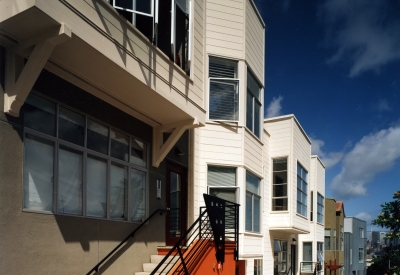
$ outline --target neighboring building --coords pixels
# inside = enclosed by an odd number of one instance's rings
[[[146,274],[158,264],[146,262],[160,260],[157,254],[165,254],[182,238],[195,245],[207,244],[195,263],[196,268],[191,274],[286,274],[296,275],[317,272],[318,253],[325,257],[323,227],[327,227],[325,189],[325,168],[318,156],[311,156],[311,142],[293,114],[264,120],[265,25],[252,0],[222,1],[202,0],[142,1],[92,0],[1,0],[0,5],[0,145],[0,204],[1,266],[3,274],[86,274],[127,236],[127,242],[98,269],[100,274]],[[202,194],[209,194],[241,205],[239,212],[234,214],[234,220],[202,220],[206,203]],[[212,222],[223,226],[229,236],[225,236],[223,248],[203,236],[183,238],[193,224],[199,224],[201,234],[213,232],[211,239],[218,239],[214,229],[206,227]],[[227,208],[218,213],[228,217]],[[207,206],[207,214],[211,217],[211,207]],[[189,247],[184,254],[189,255],[193,250]],[[225,259],[220,253],[226,251]]]
[[[330,198],[325,198],[325,221],[324,248],[325,274],[334,274],[343,275],[344,259],[344,220],[345,216],[344,205],[342,201],[335,202],[337,200]]]
[[[367,245],[366,238],[366,227],[367,225],[365,221],[352,217],[345,217],[344,222],[344,231],[345,236],[344,245],[345,245],[344,252],[345,261],[344,272],[345,275],[366,275],[366,249]]]
[[[323,199],[325,195],[325,168],[321,161],[315,156],[311,156],[311,141],[293,114],[264,120],[265,136],[264,144],[269,144],[265,164],[271,163],[266,168],[271,174],[266,173],[265,178],[271,180],[267,202],[264,205],[265,225],[269,235],[271,247],[266,246],[264,254],[269,260],[273,256],[273,269],[267,269],[265,274],[288,274],[300,274],[313,273],[318,259],[317,255],[323,242],[324,206]]]

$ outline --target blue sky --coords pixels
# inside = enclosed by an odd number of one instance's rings
[[[369,224],[380,212],[380,203],[391,201],[395,191],[400,189],[400,2],[396,0],[324,0],[320,1],[268,0],[254,0],[266,24],[265,115],[269,117],[288,114],[294,114],[313,142],[312,151],[320,156],[326,166],[326,196],[344,201],[346,215],[358,217],[368,222],[368,231],[372,229]],[[373,230],[381,230],[375,226]]]

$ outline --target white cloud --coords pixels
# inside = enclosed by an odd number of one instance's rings
[[[269,118],[278,116],[282,115],[281,112],[282,107],[281,106],[281,101],[284,99],[282,98],[284,97],[280,96],[277,98],[274,97],[268,106],[266,110],[266,118]]]
[[[326,168],[329,168],[335,165],[341,160],[343,156],[343,152],[333,152],[327,153],[322,150],[322,148],[324,145],[324,141],[317,139],[311,138],[310,136],[311,144],[311,150],[313,155],[317,155],[320,157]]]
[[[379,72],[380,68],[389,63],[400,59],[400,17],[394,13],[395,9],[389,1],[341,0],[326,0],[322,7],[322,13],[325,20],[326,32],[326,39],[329,47],[334,47],[335,53],[328,61],[328,63],[334,63],[342,61],[350,63],[350,69],[349,76],[354,77],[366,71],[371,71]]]
[[[370,224],[370,221],[375,218],[369,213],[367,212],[362,212],[358,213],[355,217],[361,220],[363,220],[367,222],[367,224]]]
[[[382,130],[376,133],[371,134],[364,137],[357,143],[351,151],[343,157],[341,172],[333,178],[330,188],[334,191],[339,200],[355,197],[367,195],[367,190],[365,186],[374,179],[374,177],[380,173],[391,169],[396,161],[400,159],[400,126],[397,126]]]

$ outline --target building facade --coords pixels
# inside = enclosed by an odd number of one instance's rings
[[[0,215],[1,269],[4,274],[86,274],[128,236],[124,244],[95,270],[99,274],[148,274],[158,263],[146,264],[175,245],[202,216],[200,209],[205,206],[204,193],[239,204],[238,240],[226,239],[240,245],[221,262],[214,259],[220,247],[210,247],[204,260],[192,274],[305,274],[317,271],[321,256],[325,257],[323,227],[327,227],[325,189],[325,168],[318,156],[311,156],[311,141],[293,114],[264,120],[265,25],[252,0],[224,1],[205,0],[139,1],[95,0],[1,0],[0,5],[0,149],[0,205],[4,211]]]
[[[366,222],[362,220],[352,217],[345,217],[344,222],[345,241],[344,242],[345,247],[344,252],[345,261],[344,270],[344,275],[366,275],[366,247],[367,243],[366,240]]]
[[[325,198],[325,223],[324,244],[324,248],[325,274],[344,275],[344,264],[345,260],[344,255],[344,217],[345,219],[344,205],[342,201],[335,202],[337,200],[330,198]]]

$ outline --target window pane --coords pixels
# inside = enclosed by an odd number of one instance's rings
[[[130,194],[131,196],[130,200],[131,206],[131,221],[138,222],[142,221],[145,216],[146,188],[146,173],[132,169],[131,170]]]
[[[62,139],[73,143],[82,146],[84,145],[84,127],[85,120],[83,116],[62,107],[60,107],[59,114],[58,137]]]
[[[147,167],[147,148],[146,144],[136,139],[132,138],[131,141],[131,157],[130,162],[139,166],[143,167]]]
[[[279,197],[286,196],[287,194],[287,184],[279,184],[277,185],[273,185],[273,197]]]
[[[230,121],[238,121],[239,117],[239,104],[238,87],[239,81],[235,80],[222,80],[210,79],[210,96],[209,115],[209,119],[213,120]]]
[[[246,174],[246,190],[250,192],[258,195],[260,194],[259,185],[260,181],[259,179],[248,172]]]
[[[254,209],[253,224],[253,231],[256,232],[260,232],[260,198],[256,196],[253,196]]]
[[[27,98],[24,105],[24,125],[30,128],[41,132],[47,134],[54,136],[55,134],[55,117],[56,119],[55,110],[55,104],[43,98],[31,93]]]
[[[273,199],[273,205],[272,207],[273,211],[286,211],[287,209],[287,198],[282,198],[284,199]]]
[[[129,149],[129,137],[116,131],[112,129],[111,130],[111,145],[110,152],[111,156],[119,159],[124,161],[128,161]]]
[[[246,218],[245,225],[245,229],[248,231],[252,231],[252,217],[253,213],[252,200],[252,195],[248,193],[246,193],[246,213],[245,220]]]
[[[108,128],[98,123],[91,120],[88,120],[87,135],[87,148],[88,148],[103,154],[107,154],[108,152]]]
[[[86,204],[87,208],[86,211],[88,216],[105,218],[107,215],[107,162],[106,160],[91,156],[88,156],[87,161],[87,181],[86,185],[87,187]]]
[[[236,192],[237,188],[226,188],[210,187],[209,189],[210,195],[212,195],[220,198],[226,200],[237,203],[236,202]]]
[[[26,133],[24,143],[25,154],[24,157],[24,208],[35,210],[53,211],[53,167],[54,143],[49,141],[44,140],[28,134]]]
[[[208,166],[207,179],[207,185],[210,186],[236,186],[236,168],[234,167],[228,167],[212,166]]]
[[[273,171],[286,171],[287,169],[287,160],[286,158],[284,159],[274,159],[273,162]]]
[[[131,11],[136,11],[148,14],[151,14],[152,6],[152,0],[115,0],[114,5],[115,7],[120,8]]]
[[[287,171],[282,171],[284,172],[274,172],[273,175],[274,175],[273,182],[275,184],[287,183]]]
[[[237,62],[235,61],[223,59],[222,58],[210,57],[209,60],[209,77],[220,78],[236,78],[237,73],[236,75]]]
[[[253,131],[253,118],[254,120],[253,113],[253,97],[251,93],[249,92],[247,92],[246,107],[246,126],[249,130]]]
[[[113,163],[111,164],[110,195],[110,215],[111,219],[123,220],[127,220],[128,216],[127,209],[128,211],[127,202],[128,202],[127,197],[128,168],[125,166]]]
[[[261,104],[255,101],[254,106],[254,134],[259,137],[261,136],[260,127],[260,116]]]
[[[82,183],[83,173],[82,169],[83,157],[83,153],[60,145],[59,151],[59,155],[58,196],[58,213],[74,214],[78,215],[82,215]]]
[[[247,71],[247,89],[251,91],[254,96],[259,100],[260,100],[260,92],[261,88],[257,81],[256,81],[254,77],[250,72],[251,71]]]

